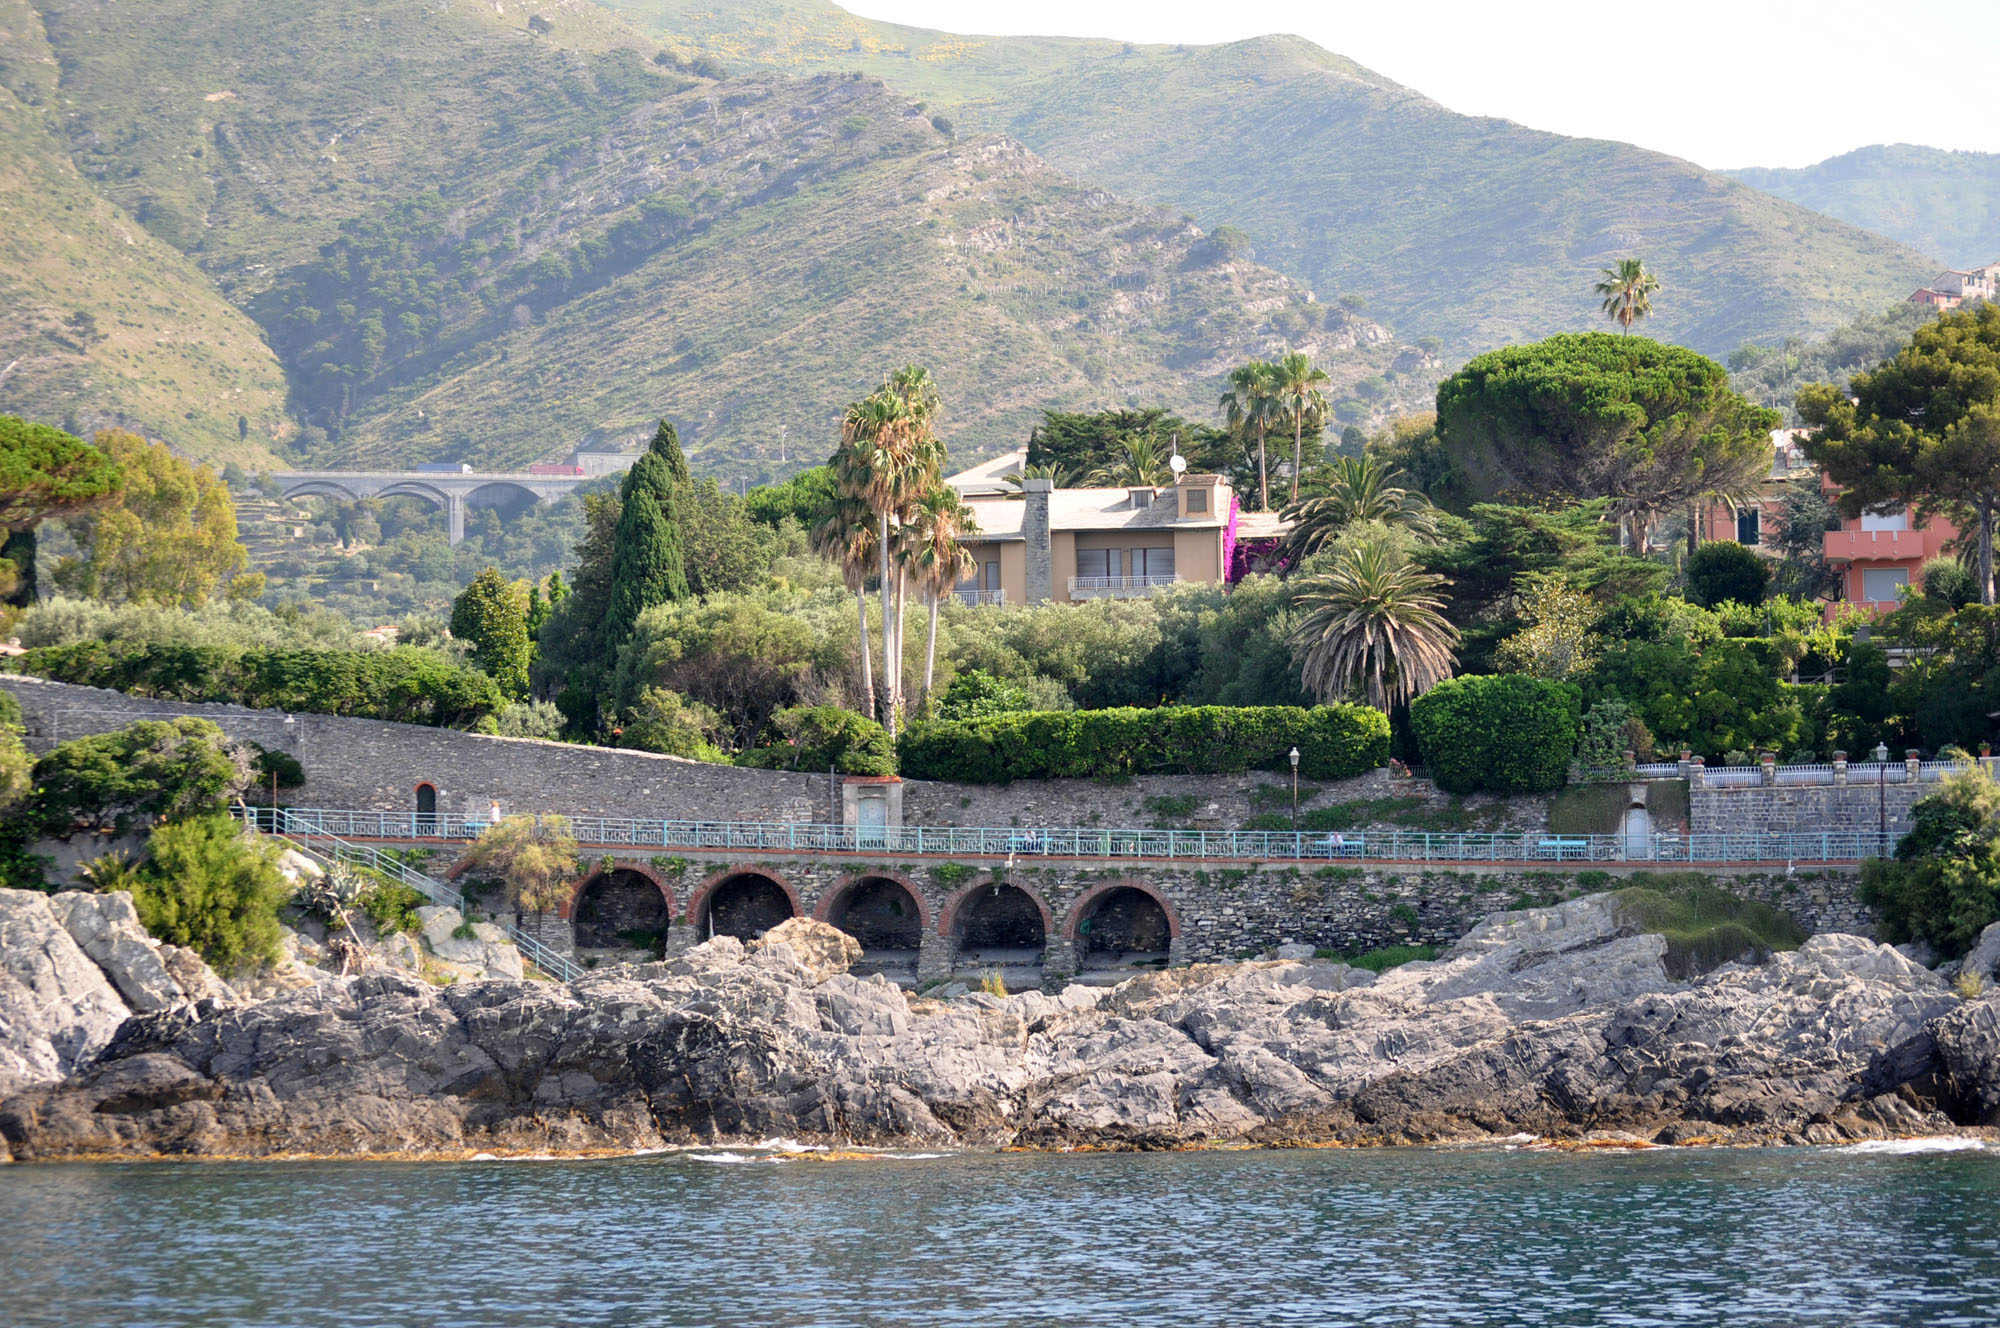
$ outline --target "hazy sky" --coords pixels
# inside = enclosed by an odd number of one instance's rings
[[[1274,32],[1301,34],[1462,112],[1494,115],[1565,134],[1619,139],[1686,157],[1711,168],[1805,165],[1867,144],[1896,141],[2000,153],[2000,91],[1992,80],[2000,6],[1989,0],[1678,0],[1618,4],[1612,0],[1201,0],[846,0],[844,7],[869,17],[960,32],[1089,36],[1162,43],[1211,43]]]

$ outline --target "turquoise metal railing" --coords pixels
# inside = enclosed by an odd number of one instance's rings
[[[279,809],[274,827],[270,808],[243,808],[253,826],[290,842],[295,848],[323,862],[338,860],[369,869],[411,888],[430,899],[433,903],[465,912],[463,894],[447,884],[409,867],[394,855],[373,846],[354,844],[328,831],[314,816],[295,816],[286,809]],[[570,982],[583,972],[566,956],[546,946],[536,937],[503,921],[499,924],[525,958],[559,981]]]
[[[1406,862],[1517,863],[1659,862],[1664,863],[1762,862],[1779,863],[1850,862],[1889,853],[1900,836],[1869,829],[1787,833],[1672,834],[1564,836],[1545,833],[1449,833],[1391,830],[1342,832],[1047,828],[878,827],[793,823],[698,821],[567,816],[569,831],[584,847],[674,851],[876,853],[921,857],[1139,859],[1246,861],[1319,861],[1349,859]],[[469,841],[487,829],[484,818],[459,814],[320,809],[278,809],[279,833],[411,843]],[[255,822],[269,829],[273,811],[252,807],[246,811]]]

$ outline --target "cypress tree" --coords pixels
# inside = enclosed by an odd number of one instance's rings
[[[691,473],[679,443],[677,432],[671,424],[662,418],[648,450],[652,454],[664,461],[673,484],[677,490],[685,490],[691,483]]]
[[[642,482],[631,486],[632,491],[625,499],[616,534],[611,594],[605,622],[604,647],[600,657],[609,668],[644,610],[664,602],[684,600],[689,595],[679,532],[667,516],[654,486]],[[633,469],[637,473],[650,456]]]

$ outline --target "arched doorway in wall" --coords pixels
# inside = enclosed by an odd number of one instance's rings
[[[790,893],[771,877],[755,872],[737,872],[723,877],[706,890],[697,907],[697,915],[689,919],[702,940],[721,935],[730,935],[747,942],[762,936],[764,932],[797,915],[797,909]]]
[[[824,910],[824,921],[855,938],[862,945],[863,955],[851,971],[864,977],[878,972],[897,982],[914,983],[926,919],[921,901],[908,885],[889,876],[865,875],[845,884],[831,896]]]
[[[421,834],[435,834],[438,830],[437,805],[437,792],[434,786],[426,781],[415,786],[416,830]]]
[[[663,953],[673,906],[659,885],[642,872],[627,868],[617,868],[592,875],[578,892],[571,914],[574,944],[577,949],[646,951],[657,957]]]
[[[974,888],[960,900],[952,916],[952,931],[957,944],[957,968],[961,977],[979,978],[997,973],[1011,991],[1039,986],[1048,936],[1048,915],[1039,901],[1028,891],[1010,884],[998,882]]]
[[[1140,967],[1163,967],[1168,963],[1174,930],[1173,921],[1160,899],[1149,891],[1129,884],[1110,887],[1085,900],[1078,912],[1074,937],[1079,968],[1101,970]]]

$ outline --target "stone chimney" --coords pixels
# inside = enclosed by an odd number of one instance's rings
[[[1053,575],[1053,559],[1050,510],[1053,484],[1048,478],[1028,478],[1023,481],[1024,511],[1022,528],[1025,541],[1025,593],[1028,604],[1046,603],[1052,597]]]

